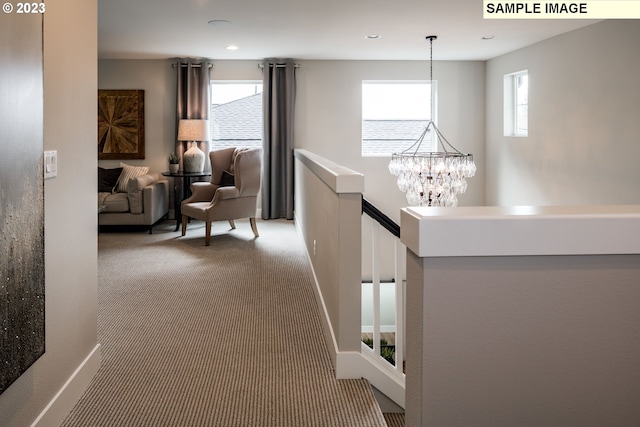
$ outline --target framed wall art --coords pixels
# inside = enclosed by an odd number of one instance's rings
[[[45,267],[44,234],[44,179],[43,174],[44,118],[42,15],[25,15],[18,20],[3,14],[0,18],[0,25],[4,37],[0,47],[0,93],[3,99],[0,103],[0,137],[3,154],[0,159],[0,393],[4,391],[45,353]],[[11,419],[0,416],[0,424],[11,423]]]
[[[145,159],[144,109],[144,90],[98,90],[98,160]]]

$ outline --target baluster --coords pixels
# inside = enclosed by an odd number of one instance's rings
[[[377,222],[373,221],[372,230],[372,279],[373,301],[373,347],[375,354],[380,355],[380,283],[379,252],[380,238],[379,233],[380,227]]]
[[[405,337],[405,324],[404,305],[405,297],[404,274],[405,267],[404,254],[406,250],[404,245],[398,238],[395,242],[395,324],[396,328],[395,333],[395,365],[397,370],[402,373],[403,369]]]

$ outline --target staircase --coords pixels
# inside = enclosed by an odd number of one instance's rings
[[[295,153],[295,220],[298,231],[306,246],[316,285],[315,289],[317,301],[324,315],[323,323],[325,336],[337,379],[365,378],[395,405],[394,411],[382,411],[390,413],[403,410],[405,401],[404,348],[404,282],[405,248],[399,241],[399,227],[362,198],[364,176],[310,152],[298,149]],[[387,288],[388,284],[381,285],[383,274],[386,281],[393,281],[393,318],[389,332],[393,334],[393,350],[380,345],[381,329],[380,301],[387,301],[387,297],[381,297],[381,288]],[[368,278],[371,298],[371,309],[362,306],[362,259],[370,256],[372,268]],[[372,255],[363,255],[363,232],[371,229]],[[392,266],[391,272],[380,268],[389,251],[388,238],[391,242]],[[371,312],[371,320],[364,331],[362,312]],[[371,347],[362,342],[363,332],[371,334]],[[389,422],[396,424],[399,415],[389,415]],[[371,224],[363,226],[365,220]]]

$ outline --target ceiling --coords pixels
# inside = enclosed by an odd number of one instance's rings
[[[435,60],[487,60],[565,32],[598,22],[590,20],[483,20],[483,0],[98,0],[98,39],[99,57],[103,59],[154,59],[180,57],[204,57],[216,60],[276,58],[358,60],[405,60],[428,59],[427,35],[437,35],[432,55]],[[208,25],[210,20],[228,20],[230,25]],[[379,34],[379,39],[366,39],[365,35]],[[239,50],[231,51],[225,48],[233,43]],[[490,40],[483,40],[482,36],[495,36]]]

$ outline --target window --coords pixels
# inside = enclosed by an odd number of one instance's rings
[[[504,77],[504,136],[528,136],[528,70],[517,72],[518,73],[509,74]]]
[[[262,81],[211,81],[211,118],[210,122],[211,130],[212,146],[214,150],[231,147],[262,147]]]
[[[418,138],[424,130],[431,115],[430,92],[432,86],[431,82],[425,81],[362,81],[362,156],[389,156],[394,153],[402,151],[411,146]],[[433,147],[423,146],[423,150],[430,151]],[[435,92],[436,85],[434,81],[434,106],[436,97]],[[426,137],[424,144],[428,144]]]

